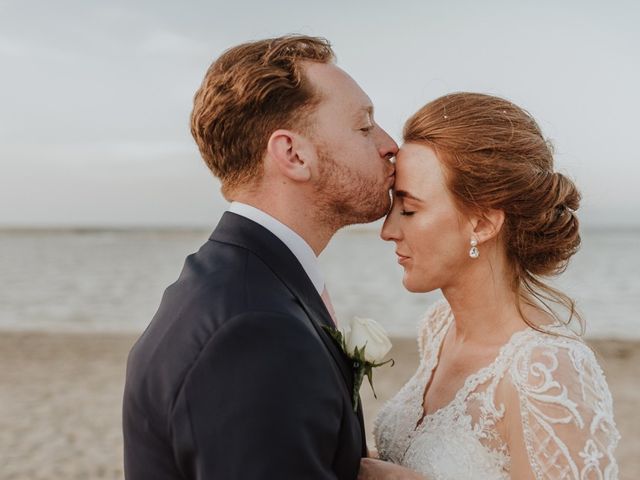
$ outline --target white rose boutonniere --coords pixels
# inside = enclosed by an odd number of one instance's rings
[[[372,369],[389,363],[394,364],[393,358],[383,362],[383,360],[390,350],[392,345],[383,327],[373,320],[354,316],[349,325],[340,330],[329,327],[324,327],[336,341],[351,360],[354,372],[354,382],[353,401],[354,411],[357,410],[359,391],[365,375],[368,379],[375,397],[377,398],[372,381]]]

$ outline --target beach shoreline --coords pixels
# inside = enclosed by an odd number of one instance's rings
[[[127,333],[58,333],[2,331],[0,337],[0,462],[3,466],[0,477],[4,480],[103,479],[122,479],[121,405],[127,354],[138,335]],[[640,358],[640,341],[608,340],[588,340],[603,368],[613,395],[616,420],[623,437],[616,453],[620,466],[620,479],[628,480],[640,477],[640,460],[636,453],[640,448],[640,418],[636,410],[640,402],[640,393],[635,387],[635,374]],[[417,363],[417,348],[415,339],[395,336],[391,356],[396,360],[395,366],[376,369],[374,379],[378,400],[374,399],[368,384],[363,385],[362,392],[369,443],[372,447],[372,423],[378,410],[406,381],[414,373]]]

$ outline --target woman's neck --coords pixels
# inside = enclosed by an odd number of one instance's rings
[[[493,266],[487,262],[463,274],[455,284],[442,289],[444,295],[450,305],[455,320],[454,339],[456,343],[489,344],[503,344],[517,331],[526,328],[527,324],[518,311],[517,296],[511,287],[511,283],[507,272],[498,265]]]

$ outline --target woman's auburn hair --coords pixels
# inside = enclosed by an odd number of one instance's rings
[[[513,287],[518,299],[518,309],[529,326],[541,331],[541,327],[528,320],[521,310],[521,300],[538,308],[543,307],[559,322],[569,324],[575,317],[584,333],[584,323],[572,298],[544,282],[541,277],[557,275],[566,269],[570,257],[576,253],[580,245],[579,222],[575,212],[579,208],[580,194],[572,180],[554,170],[553,149],[530,114],[511,102],[501,98],[485,94],[461,92],[443,96],[425,105],[406,122],[403,134],[404,142],[424,144],[433,148],[443,165],[449,189],[460,211],[481,214],[490,209],[503,210],[505,219],[501,234],[513,275]],[[568,318],[563,321],[548,303],[564,306],[569,312]]]
[[[195,97],[191,118],[191,132],[208,167],[221,181],[223,194],[241,185],[253,184],[262,177],[262,161],[271,132],[281,128],[306,132],[308,115],[321,99],[306,77],[304,70],[304,62],[331,63],[335,58],[330,43],[324,38],[299,35],[290,35],[246,43],[228,49],[210,66]]]

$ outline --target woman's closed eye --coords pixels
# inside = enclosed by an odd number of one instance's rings
[[[408,211],[404,209],[401,209],[400,214],[404,216],[410,216],[414,214],[416,212],[414,211]]]

